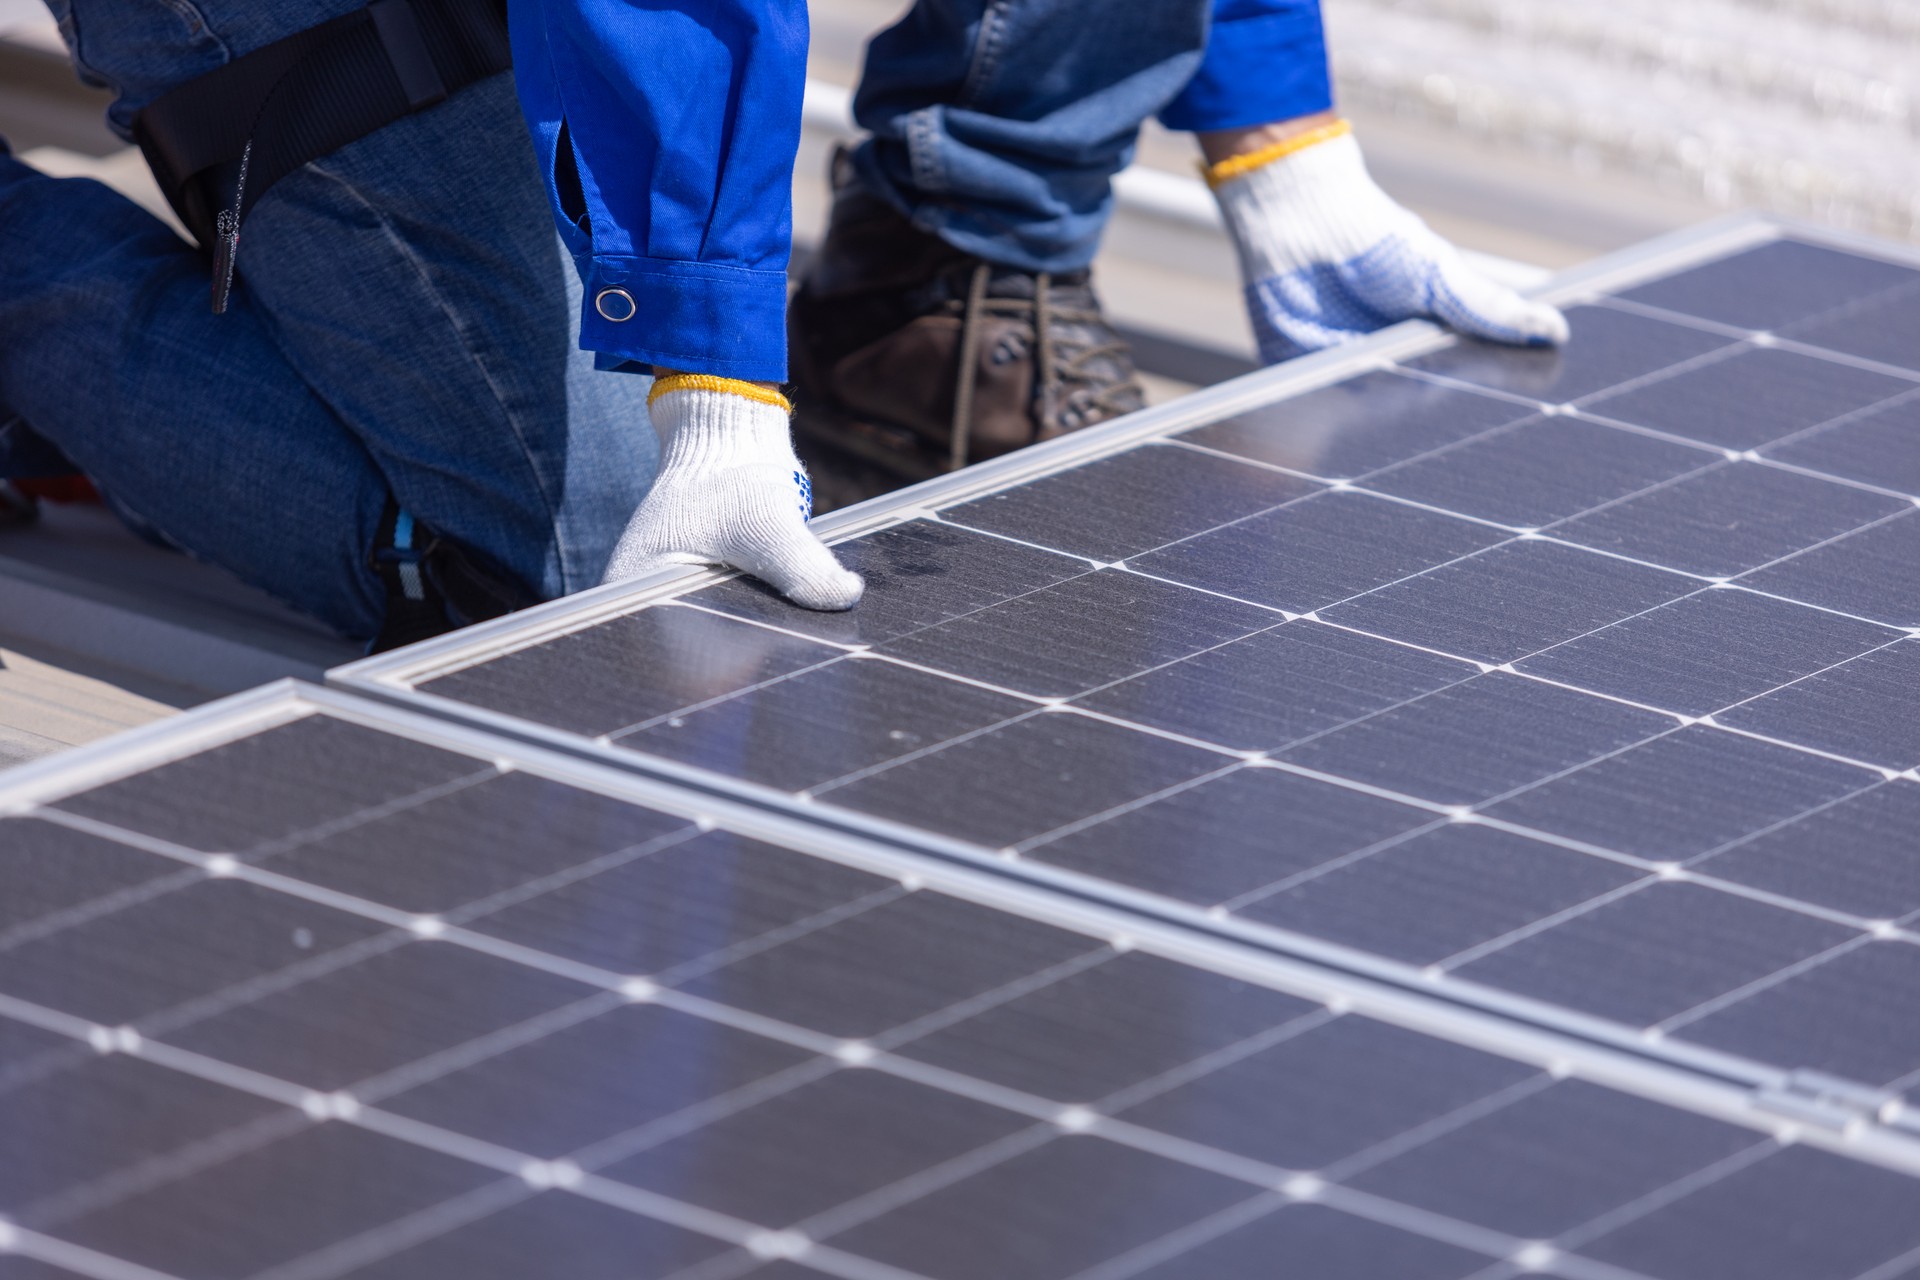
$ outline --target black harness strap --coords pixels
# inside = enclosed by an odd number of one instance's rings
[[[144,109],[134,123],[135,137],[168,202],[214,261],[213,310],[224,311],[240,227],[248,211],[276,181],[301,167],[406,115],[436,104],[465,86],[511,67],[503,0],[375,0],[366,7],[276,41],[164,94]]]

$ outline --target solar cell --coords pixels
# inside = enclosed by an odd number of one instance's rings
[[[1661,1236],[1659,1214],[1798,1148],[1734,1086],[1685,1086],[1698,1115],[1659,1099],[1683,1074],[1560,1039],[1516,1037],[1494,1019],[1440,1019],[1406,996],[961,865],[838,837],[768,810],[641,780],[343,697],[286,689],[251,696],[9,781],[10,823],[70,833],[167,872],[130,883],[122,860],[79,863],[30,940],[0,950],[0,1276],[58,1276],[463,1280],[529,1276],[886,1280],[1271,1274],[1273,1247],[1315,1277],[1465,1276],[1552,1257],[1558,1274],[1599,1277],[1577,1241]],[[163,780],[272,794],[304,773],[340,803],[268,824],[255,812],[229,831],[273,838],[235,855],[183,816]],[[303,753],[323,740],[350,741],[390,766],[390,785],[353,791]],[[1853,1250],[1876,1266],[1907,1246],[1903,1227],[1876,1221]],[[1908,1177],[1860,1166],[1849,1177],[1896,1208]],[[1372,819],[1323,817],[1330,834],[1369,821],[1386,837],[1407,819],[1381,800]],[[1852,1198],[1812,1206],[1811,1230],[1852,1221]],[[597,879],[670,864],[612,894],[576,892]],[[1647,1276],[1688,1280],[1711,1271],[1685,1260]],[[1544,845],[1512,856],[1574,861],[1582,855]],[[1732,1200],[1768,1204],[1770,1183]],[[62,962],[21,957],[51,944]],[[201,849],[155,830],[196,833]]]
[[[1920,1084],[1920,929],[1915,612],[1914,271],[1879,254],[1743,229],[1567,286],[1576,341],[1555,353],[1395,335],[931,487],[831,523],[870,591],[849,615],[806,614],[749,581],[700,579],[569,602],[342,674],[342,682],[594,761],[594,767],[360,708],[258,723],[1,820],[0,924],[0,1112],[16,1093],[58,1130],[64,1098],[181,1100],[113,1144],[77,1136],[69,1163],[47,1160],[1,1263],[128,1280],[74,1247],[188,1276],[508,1276],[557,1256],[569,1274],[721,1279],[1269,1276],[1278,1249],[1319,1277],[1563,1275],[1575,1280],[1894,1280],[1915,1266],[1914,1140],[1887,1099]],[[1420,1029],[1347,1001],[1383,982]],[[1589,1072],[1630,1053],[1632,1094]],[[272,1228],[299,1195],[318,1198],[296,1231]],[[212,1240],[206,1214],[248,1221]],[[1767,1126],[1790,1113],[1802,1145]]]
[[[553,641],[550,627],[452,645],[371,687],[419,689],[447,713],[507,712],[484,723],[643,770],[666,760],[790,792],[789,810],[1067,880],[1074,891],[1165,903],[1293,952],[1308,938],[1433,974],[1474,1001],[1489,987],[1684,1039],[1830,963],[1912,911],[1890,774],[1920,765],[1912,675],[1912,504],[1896,487],[1916,453],[1897,425],[1916,392],[1900,369],[1865,367],[1851,346],[1868,310],[1895,331],[1918,275],[1886,259],[1786,238],[1752,247],[1751,235],[1730,253],[1708,245],[1655,281],[1629,271],[1570,311],[1575,338],[1563,351],[1515,352],[1462,341],[1404,348],[1392,369],[1363,354],[1210,416],[1168,414],[1166,426],[995,482],[908,495],[891,513],[859,514],[842,552],[869,576],[868,598],[851,615],[809,615],[740,579],[634,600]],[[637,679],[635,655],[580,638],[656,615],[698,612],[697,679],[683,682],[667,643]],[[1814,1067],[1789,1033],[1764,1041],[1768,1062]],[[1737,340],[1763,327],[1793,341]],[[1815,861],[1839,837],[1851,853]]]

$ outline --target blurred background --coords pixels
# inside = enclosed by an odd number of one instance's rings
[[[1340,96],[1382,185],[1502,278],[1524,286],[1559,268],[1735,208],[1754,207],[1899,239],[1920,241],[1920,0],[1325,0]],[[40,527],[0,537],[0,767],[283,674],[312,674],[352,653],[273,602],[187,560],[136,542],[99,508],[49,508]],[[1196,173],[1192,141],[1149,127],[1136,165],[1119,179],[1120,208],[1096,271],[1111,314],[1129,336],[1156,401],[1251,369],[1252,343],[1240,305],[1232,257]],[[39,0],[0,0],[0,133],[31,162],[55,174],[92,174],[164,214],[139,157],[103,127],[104,93],[77,84],[55,27]],[[835,141],[852,135],[847,106],[868,37],[897,17],[905,0],[811,0],[814,33],[804,142],[795,177],[797,252],[803,256],[825,222],[827,157]],[[1129,0],[1088,0],[1106,12],[1123,12]]]
[[[1908,240],[1920,238],[1920,2],[1905,0],[1325,0],[1340,95],[1383,185],[1461,246],[1498,260],[1487,265],[1517,282],[1734,207],[1755,207]],[[1252,346],[1238,307],[1231,260],[1195,176],[1191,141],[1150,128],[1135,169],[1121,182],[1122,208],[1099,269],[1109,306],[1134,335],[1161,397],[1242,369]],[[99,123],[101,96],[75,84],[40,0],[0,0],[0,133],[49,169],[92,172],[142,194],[139,165]],[[800,250],[817,234],[824,216],[826,151],[848,131],[846,104],[868,36],[897,17],[903,0],[814,0],[807,141],[795,177]]]

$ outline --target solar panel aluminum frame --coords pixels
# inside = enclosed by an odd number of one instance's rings
[[[835,511],[812,522],[813,530],[831,544],[927,514],[934,507],[958,503],[1231,415],[1289,398],[1438,349],[1453,339],[1451,332],[1425,320],[1398,323],[1359,341],[1288,361],[1132,414]],[[450,701],[414,691],[419,683],[632,610],[635,606],[678,596],[740,575],[728,570],[674,567],[622,582],[596,587],[524,611],[329,670],[326,683],[376,696],[404,693],[431,701],[441,712],[480,719],[511,734],[516,725]],[[1565,306],[1712,259],[1790,236],[1885,258],[1891,249],[1882,241],[1749,211],[1684,229],[1561,272],[1527,296]],[[1920,249],[1891,250],[1920,267]],[[1697,319],[1692,323],[1744,336],[1743,331]]]
[[[70,795],[315,714],[327,716],[684,818],[803,854],[965,900],[1306,1000],[1575,1078],[1909,1175],[1920,1176],[1920,1133],[1791,1102],[1801,1091],[1791,1073],[1727,1058],[1727,1072],[1709,1072],[1467,1007],[1137,914],[1111,902],[1035,889],[990,869],[823,830],[808,820],[738,799],[694,792],[635,772],[504,738],[413,711],[289,678],[13,771],[0,780],[0,816],[20,815]],[[52,1010],[0,993],[0,1015],[84,1043],[140,1055],[158,1064],[298,1107],[315,1099],[285,1094],[292,1086]],[[143,848],[216,875],[240,877],[393,926],[413,920],[406,912],[146,837]],[[512,946],[514,960],[617,992],[628,978],[576,962]],[[452,928],[436,935],[457,945],[488,947],[491,939]],[[478,1144],[446,1153],[501,1165],[500,1155]],[[333,1118],[377,1128],[384,1121],[348,1113]]]
[[[1198,908],[1044,865],[1000,859],[983,847],[882,819],[798,801],[782,791],[659,758],[646,757],[419,690],[417,684],[731,577],[712,570],[671,570],[642,579],[597,589],[522,614],[335,670],[330,684],[706,794],[785,812],[836,840],[873,842],[974,866],[1023,882],[1034,892],[1097,899],[1173,927],[1329,969],[1351,980],[1393,986],[1416,999],[1435,1000],[1514,1020],[1614,1052],[1650,1056],[1673,1068],[1714,1078],[1743,1080],[1770,1104],[1829,1124],[1883,1126],[1920,1136],[1920,1115],[1907,1115],[1889,1094],[1811,1073],[1795,1073],[1691,1045],[1651,1041],[1621,1024],[1456,979],[1440,984],[1408,965],[1268,926],[1214,918]],[[830,542],[870,533],[953,504],[1426,353],[1450,342],[1449,334],[1425,322],[1408,322],[1351,345],[1297,360],[1141,413],[835,513],[815,526]],[[1920,264],[1920,254],[1871,239],[1747,213],[1691,229],[1601,259],[1559,276],[1534,295],[1568,305],[1784,237]],[[1699,327],[1745,338],[1747,331],[1694,319]]]

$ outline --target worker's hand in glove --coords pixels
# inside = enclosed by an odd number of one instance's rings
[[[1241,260],[1247,303],[1263,360],[1273,363],[1348,341],[1398,321],[1418,317],[1436,319],[1465,334],[1505,343],[1542,346],[1566,341],[1566,319],[1553,307],[1528,300],[1475,272],[1450,245],[1373,183],[1347,123],[1335,120],[1262,147],[1218,159],[1206,171]]]
[[[694,374],[661,372],[650,395],[650,413],[663,441],[661,465],[655,483],[617,544],[603,580],[619,581],[673,565],[717,564],[742,570],[762,580],[796,604],[818,610],[846,610],[858,600],[864,587],[860,576],[844,568],[810,530],[811,485],[791,446],[788,402],[765,385]]]

